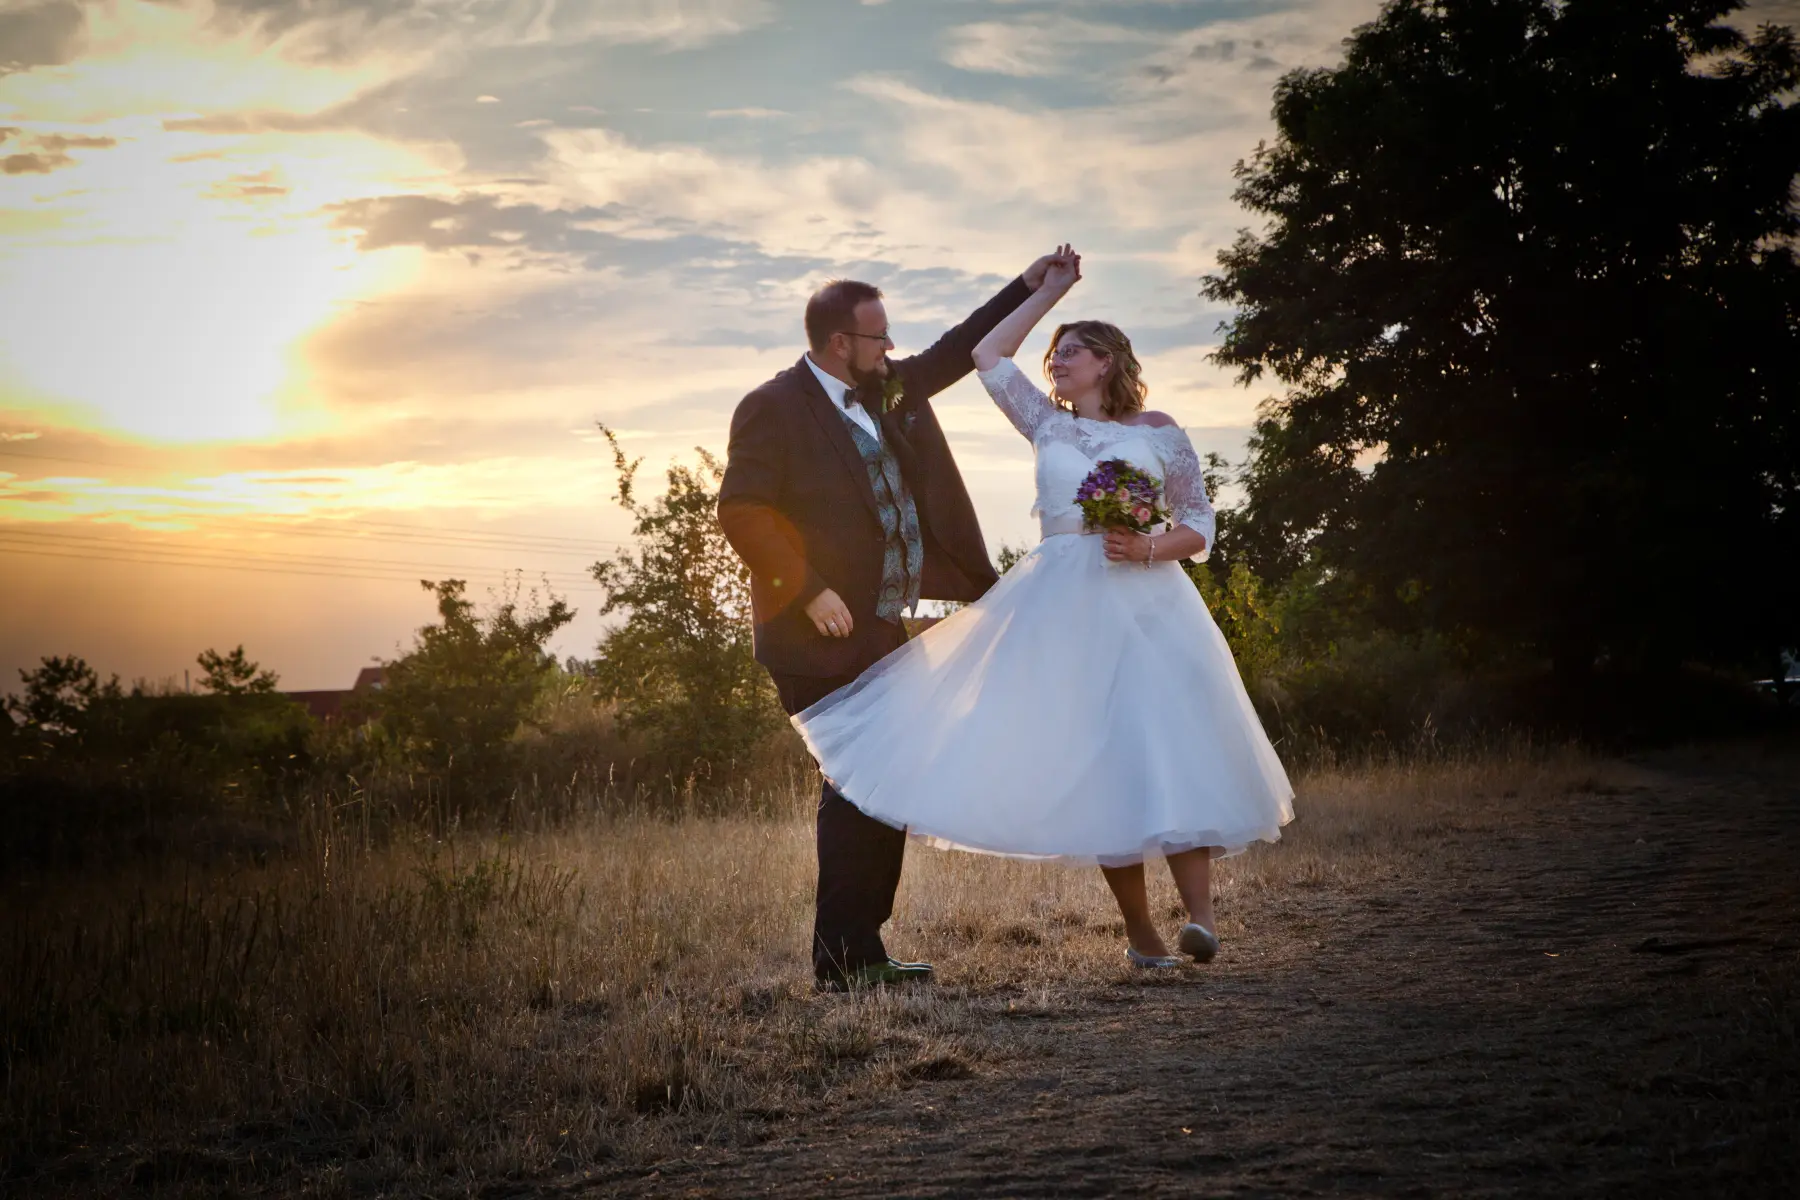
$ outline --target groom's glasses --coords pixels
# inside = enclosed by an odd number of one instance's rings
[[[877,334],[870,334],[849,330],[839,331],[848,336],[876,340],[886,344],[894,344],[889,331],[885,330]]]

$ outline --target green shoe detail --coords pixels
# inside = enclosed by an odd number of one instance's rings
[[[819,977],[819,986],[824,990],[845,991],[891,985],[896,986],[931,982],[933,971],[929,965],[920,963],[899,963],[891,960],[883,963],[873,963],[840,975]]]

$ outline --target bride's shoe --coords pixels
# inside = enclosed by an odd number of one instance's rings
[[[1155,956],[1142,954],[1128,945],[1126,949],[1126,956],[1133,967],[1144,969],[1156,969],[1173,968],[1182,965],[1180,958],[1173,956]]]
[[[1208,963],[1220,950],[1220,941],[1215,933],[1196,923],[1188,923],[1183,926],[1178,935],[1177,946],[1182,953],[1190,956],[1198,963]]]

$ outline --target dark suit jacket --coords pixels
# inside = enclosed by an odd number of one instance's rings
[[[803,359],[744,397],[734,414],[718,512],[725,535],[751,570],[755,657],[774,674],[823,677],[855,674],[880,657],[876,614],[885,540],[865,465],[839,412]],[[1017,279],[919,355],[889,363],[904,383],[904,398],[895,410],[880,417],[883,438],[895,454],[915,500],[923,536],[922,596],[930,599],[975,600],[997,580],[968,494],[928,399],[971,371],[974,345],[1031,293],[1022,280]],[[835,590],[851,612],[856,631],[848,638],[822,637],[804,613],[804,606],[827,587]]]

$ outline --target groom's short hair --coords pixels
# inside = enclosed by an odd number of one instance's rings
[[[867,301],[882,299],[882,292],[871,284],[853,280],[839,279],[828,282],[814,293],[807,303],[803,320],[810,349],[823,352],[832,333],[854,330],[854,309]]]

